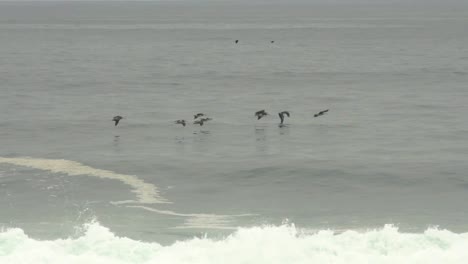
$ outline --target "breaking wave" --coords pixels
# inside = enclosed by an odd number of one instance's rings
[[[169,264],[188,263],[199,264],[220,263],[263,263],[267,264],[322,263],[377,263],[446,264],[465,263],[468,258],[468,233],[459,234],[448,231],[431,228],[422,233],[401,233],[395,226],[387,225],[381,229],[362,232],[348,231],[337,233],[327,230],[313,232],[299,229],[292,225],[254,227],[250,228],[240,228],[230,235],[222,239],[212,239],[206,236],[173,243],[172,245],[164,246],[156,242],[143,242],[116,236],[107,228],[97,223],[87,224],[82,235],[72,238],[44,241],[32,239],[26,235],[22,229],[7,229],[0,233],[0,264],[19,264],[23,263],[46,264],[111,263],[115,264],[134,263],[142,264],[149,263]]]

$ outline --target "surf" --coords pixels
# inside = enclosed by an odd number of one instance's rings
[[[204,264],[235,263],[278,264],[325,263],[352,264],[356,263],[409,264],[441,264],[463,264],[468,258],[468,233],[456,233],[436,228],[429,228],[421,233],[402,233],[394,225],[387,225],[379,229],[364,231],[356,231],[350,230],[337,233],[332,230],[322,230],[312,231],[298,228],[291,224],[276,226],[261,226],[238,228],[231,234],[221,239],[211,238],[207,235],[186,240],[177,241],[169,245],[162,245],[157,242],[144,242],[118,236],[97,222],[93,222],[84,226],[81,233],[67,239],[47,240],[38,240],[30,237],[20,228],[5,229],[0,234],[0,264],[11,264],[31,263],[38,264],[86,263],[90,264],[105,263],[121,264],[136,263],[163,263],[174,264],[185,263]]]

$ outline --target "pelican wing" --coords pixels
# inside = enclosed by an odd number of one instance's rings
[[[278,113],[279,116],[281,121],[281,123],[282,125],[284,120],[284,116],[283,112]]]

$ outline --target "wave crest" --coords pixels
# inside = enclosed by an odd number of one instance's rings
[[[163,246],[157,243],[142,242],[123,237],[118,237],[107,228],[95,223],[86,225],[84,234],[75,238],[41,241],[30,238],[20,229],[9,229],[0,233],[0,263],[45,263],[49,264],[68,263],[168,263],[172,264],[185,263],[205,264],[214,263],[266,263],[270,264],[299,263],[419,263],[429,264],[434,263],[446,263],[463,264],[468,258],[468,233],[459,234],[448,231],[431,228],[422,233],[401,233],[395,226],[387,225],[381,229],[363,232],[347,231],[338,234],[330,230],[325,230],[314,232],[298,229],[294,225],[266,226],[239,229],[224,239],[197,238],[176,242],[168,246]]]

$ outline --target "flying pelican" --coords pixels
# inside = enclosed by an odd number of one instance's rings
[[[184,126],[185,128],[186,124],[186,121],[184,120],[177,120],[173,123],[178,124],[180,124]]]
[[[197,120],[192,124],[200,124],[198,125],[203,126],[204,122],[204,120],[202,119],[198,120]]]
[[[200,124],[198,125],[203,126],[204,123],[208,121],[212,120],[212,118],[204,118],[197,120],[192,124]]]
[[[320,113],[314,114],[314,117],[317,117],[323,115],[329,111],[329,109],[327,109],[325,110],[318,112]]]
[[[279,113],[278,114],[280,118],[281,122],[280,124],[283,124],[284,120],[284,115],[288,115],[286,116],[290,117],[290,113],[287,111],[283,111]]]
[[[117,126],[120,120],[124,118],[121,116],[114,116],[112,120],[113,121],[115,122],[115,126]]]
[[[198,113],[194,115],[194,119],[198,119],[196,118],[204,116],[206,115],[202,113]]]
[[[257,116],[257,120],[258,120],[267,115],[269,114],[264,110],[261,110],[254,113],[256,114],[253,115]]]

